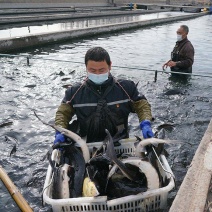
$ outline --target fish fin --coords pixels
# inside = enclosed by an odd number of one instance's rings
[[[138,136],[135,135],[136,138],[139,143],[142,139]]]
[[[12,154],[16,153],[17,147],[16,149],[16,145],[15,143],[10,153],[10,158]]]
[[[112,137],[110,133],[106,128],[105,131],[107,134],[108,139],[107,141],[107,145],[106,152],[105,152],[107,157],[111,159],[113,161],[117,159],[117,157],[115,151]]]
[[[124,125],[120,125],[119,127],[118,125],[118,131],[117,132],[113,137],[113,139],[112,137],[115,146],[120,146],[121,145],[118,141],[122,139],[127,137],[127,132],[125,128],[124,129]]]

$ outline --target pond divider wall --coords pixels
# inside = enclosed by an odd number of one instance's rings
[[[176,21],[180,21],[185,19],[189,19],[198,17],[208,14],[205,12],[201,12],[203,13],[198,13],[192,14],[173,17],[153,19],[154,20],[141,21],[129,22],[112,24],[108,25],[104,25],[93,27],[89,27],[81,29],[67,30],[55,32],[30,35],[21,37],[17,37],[4,39],[0,39],[0,53],[4,53],[13,52],[17,51],[18,52],[26,48],[33,47],[41,46],[43,45],[57,43],[66,41],[90,36],[94,36],[98,34],[104,34],[113,32],[117,31],[126,30],[134,28],[144,27],[154,25],[171,22]]]
[[[205,211],[206,200],[208,195],[208,190],[209,190],[212,173],[212,118],[205,133],[198,147],[185,177],[180,187],[169,211],[170,212],[201,212]]]

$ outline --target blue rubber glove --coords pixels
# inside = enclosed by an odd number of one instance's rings
[[[154,135],[151,128],[151,122],[149,120],[145,120],[140,123],[140,128],[142,131],[143,136],[146,140],[146,138],[150,138],[154,136]]]
[[[65,136],[59,132],[57,131],[56,131],[54,143],[54,145],[61,142],[65,142]]]

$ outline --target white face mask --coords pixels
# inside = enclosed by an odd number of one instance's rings
[[[105,82],[108,78],[108,72],[107,72],[103,74],[95,74],[88,72],[87,71],[87,75],[90,80],[96,84],[99,85]]]
[[[177,34],[177,41],[181,41],[182,39],[182,35]]]

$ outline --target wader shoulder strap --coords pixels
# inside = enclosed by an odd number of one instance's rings
[[[73,95],[71,99],[65,103],[70,104],[71,103],[73,99],[82,87],[86,84],[87,79],[87,77],[84,81]]]

